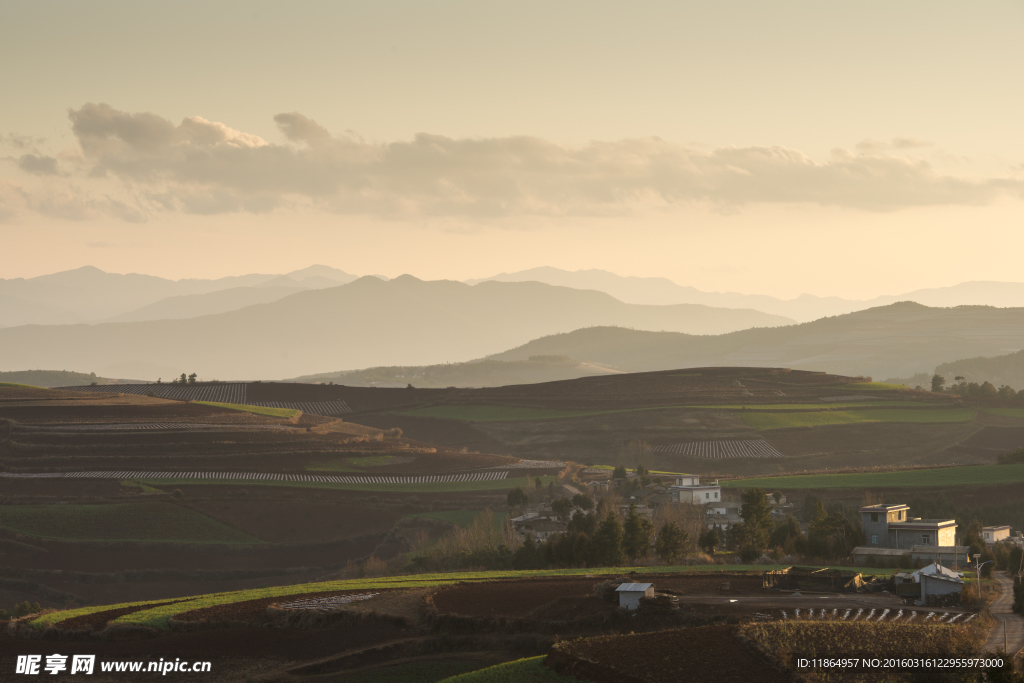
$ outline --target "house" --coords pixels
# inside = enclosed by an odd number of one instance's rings
[[[898,581],[905,583],[920,583],[922,575],[938,575],[953,578],[963,578],[963,572],[955,571],[937,563],[933,563],[921,569],[910,572],[899,572],[895,575]]]
[[[620,607],[630,610],[634,610],[638,608],[640,599],[644,597],[654,597],[654,591],[653,584],[649,583],[623,583],[615,590],[619,597],[619,601]]]
[[[552,536],[561,534],[566,532],[567,524],[546,518],[531,518],[517,522],[513,522],[513,526],[520,538],[524,539],[528,536],[532,537],[535,542],[539,543],[546,540]]]
[[[1001,541],[1010,537],[1010,526],[1004,525],[1002,526],[987,526],[982,529],[983,538],[987,546],[992,546]]]
[[[957,524],[953,519],[930,519],[912,518],[908,516],[909,506],[902,504],[879,504],[862,507],[859,511],[862,515],[862,525],[867,541],[867,547],[911,550],[915,545],[928,546],[951,546],[955,545]]]
[[[951,599],[947,596],[957,595],[953,600],[955,604],[959,604],[959,596],[965,583],[962,579],[939,573],[934,574],[921,574],[921,590],[920,599],[917,604],[922,605],[936,604]]]
[[[721,501],[721,489],[717,481],[702,485],[698,475],[676,475],[675,484],[669,487],[672,497],[672,501],[676,503],[699,504],[715,503]]]
[[[653,520],[653,509],[642,505],[637,505],[636,510],[637,514],[650,520]],[[621,518],[628,516],[631,504],[621,504],[618,507],[618,513]],[[634,500],[632,504],[636,504]]]
[[[706,524],[709,529],[717,527],[723,530],[727,530],[732,525],[742,522],[742,518],[740,512],[742,504],[736,501],[719,501],[707,505],[705,509],[706,513]]]

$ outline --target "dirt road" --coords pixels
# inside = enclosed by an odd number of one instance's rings
[[[1013,594],[1013,581],[1005,572],[995,572],[992,577],[1000,586],[1000,594],[990,607],[992,616],[998,621],[984,647],[988,651],[1002,650],[1004,646],[1004,627],[1005,633],[1006,650],[1010,654],[1018,654],[1024,647],[1024,618],[1012,612]]]

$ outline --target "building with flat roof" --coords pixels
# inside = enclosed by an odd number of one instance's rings
[[[951,519],[925,519],[909,517],[909,506],[902,504],[877,504],[860,508],[862,516],[862,526],[866,539],[865,547],[911,550],[915,546],[955,546],[957,523]]]
[[[674,485],[668,488],[672,496],[672,502],[702,505],[710,503],[717,503],[721,501],[721,488],[716,481],[712,483],[701,485],[699,475],[676,475]]]
[[[1001,541],[1010,537],[1011,526],[1006,525],[1000,526],[987,526],[982,528],[983,539],[988,546],[992,546]]]

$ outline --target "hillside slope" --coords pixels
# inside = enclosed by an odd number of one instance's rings
[[[326,368],[354,368],[401,364],[429,364],[478,358],[547,335],[600,324],[711,335],[748,327],[788,324],[788,319],[747,310],[717,309],[697,305],[645,306],[625,304],[603,293],[555,287],[538,283],[483,283],[473,287],[454,281],[425,282],[407,275],[386,282],[370,275],[339,287],[297,293],[275,302],[193,319],[63,326],[24,326],[0,330],[0,370],[30,367],[89,367],[104,375],[151,378],[175,376],[183,372],[197,372],[204,379],[277,378],[322,371]]]
[[[909,376],[919,372],[929,372],[937,365],[955,358],[997,355],[1024,347],[1024,310],[973,306],[951,308],[931,308],[914,303],[904,302],[802,324],[772,329],[751,329],[714,337],[700,337],[664,332],[647,332],[612,328],[586,329],[539,339],[518,348],[489,357],[495,360],[521,360],[534,355],[567,355],[633,372],[700,365],[719,366],[774,366],[818,370],[847,375],[867,375],[879,378]]]
[[[1024,350],[1013,353],[992,357],[981,357],[969,358],[942,364],[936,367],[936,373],[944,376],[948,383],[952,383],[953,379],[958,376],[964,377],[966,381],[979,383],[987,381],[996,386],[1008,385],[1017,390],[1024,389]]]

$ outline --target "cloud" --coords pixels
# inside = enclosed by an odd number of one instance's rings
[[[155,114],[122,112],[106,104],[87,104],[68,113],[82,156],[72,164],[95,182],[116,181],[131,200],[114,199],[114,192],[84,203],[88,209],[129,220],[144,220],[147,214],[172,211],[200,214],[270,211],[282,206],[387,216],[457,216],[485,218],[524,215],[586,215],[627,213],[641,206],[705,202],[730,212],[752,203],[805,203],[880,211],[919,206],[986,204],[1005,194],[1021,195],[1024,182],[1016,178],[969,179],[943,175],[922,159],[889,150],[909,150],[929,144],[901,137],[888,143],[864,140],[853,151],[837,149],[827,161],[817,161],[796,150],[778,145],[700,149],[651,138],[591,142],[581,146],[567,146],[530,136],[461,139],[423,133],[410,140],[386,143],[369,142],[349,133],[337,135],[298,112],[282,113],[273,117],[286,142],[278,144],[195,115],[176,124]],[[68,197],[66,215],[85,215]]]
[[[18,166],[24,171],[36,175],[57,175],[57,162],[56,158],[47,156],[39,156],[32,154],[24,154],[17,161]]]

